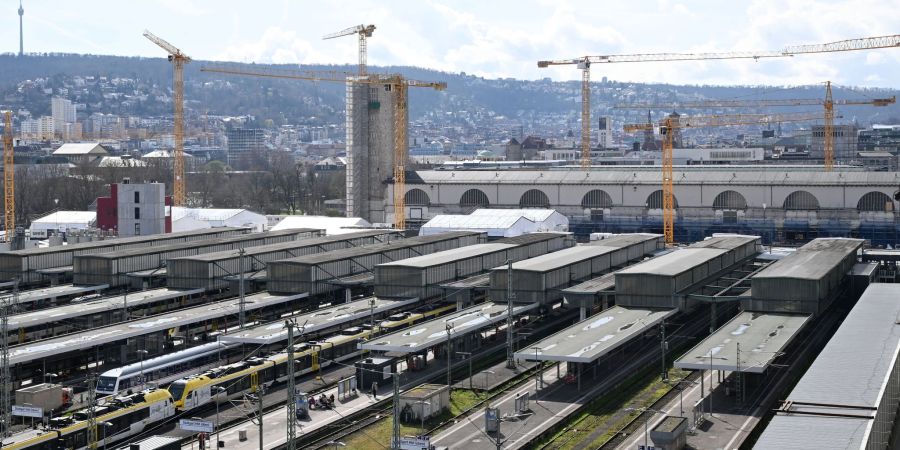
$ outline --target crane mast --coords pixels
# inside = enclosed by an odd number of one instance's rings
[[[666,245],[674,244],[674,220],[675,216],[674,195],[673,158],[674,135],[676,129],[738,125],[762,125],[771,123],[816,120],[822,119],[823,115],[815,113],[798,113],[778,115],[743,114],[696,116],[682,116],[677,120],[673,120],[670,116],[665,118],[659,131],[662,136],[662,192],[663,232]],[[654,128],[653,123],[624,124],[624,131],[630,133],[638,131],[650,130]]]
[[[4,184],[5,228],[5,238],[7,242],[12,242],[12,235],[15,231],[15,183],[14,176],[15,172],[14,161],[13,130],[12,126],[11,111],[6,111],[4,120],[5,130],[3,141]]]
[[[173,64],[173,98],[174,108],[173,125],[174,131],[173,184],[173,206],[184,206],[186,201],[184,163],[184,88],[183,77],[184,65],[192,60],[178,48],[150,32],[145,30],[143,34],[146,38],[168,52],[168,60]]]
[[[373,25],[357,25],[357,26],[323,36],[323,40],[352,35],[354,34],[358,35],[358,43],[359,49],[358,76],[365,76],[367,73],[367,38],[371,37],[376,27]]]

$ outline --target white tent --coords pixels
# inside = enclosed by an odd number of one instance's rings
[[[254,231],[264,231],[267,225],[267,220],[264,215],[244,209],[225,209],[203,208],[172,207],[172,231],[176,232],[207,228],[226,227],[250,227]]]
[[[513,237],[538,231],[535,223],[526,217],[509,215],[503,216],[441,215],[437,215],[422,226],[419,231],[420,235],[425,236],[437,234],[449,231],[457,231],[461,230],[486,232],[489,237]]]
[[[45,239],[48,235],[48,230],[56,230],[62,232],[70,230],[84,230],[89,228],[96,223],[96,212],[92,211],[58,211],[35,220],[31,223],[31,237],[34,239]]]
[[[352,217],[350,218],[344,217],[312,216],[304,215],[285,216],[279,223],[271,228],[274,231],[289,229],[307,228],[318,229],[325,229],[327,235],[343,234],[360,231],[372,227],[371,223],[359,217]]]
[[[506,217],[510,216],[515,217],[524,217],[530,220],[536,224],[536,231],[553,231],[564,232],[568,231],[569,221],[566,216],[553,209],[477,209],[469,215],[474,216],[499,217]]]

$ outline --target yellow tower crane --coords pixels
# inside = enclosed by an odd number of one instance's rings
[[[4,130],[5,130],[3,138],[4,187],[5,223],[5,238],[7,242],[11,242],[12,236],[15,231],[15,188],[14,175],[15,171],[14,162],[13,130],[12,125],[12,115],[10,111],[5,111]]]
[[[358,76],[365,76],[367,72],[367,38],[372,36],[373,32],[377,28],[373,25],[357,25],[357,26],[323,36],[323,40],[327,40],[350,35],[358,35],[359,54],[358,71]]]
[[[674,216],[675,210],[674,201],[673,156],[673,138],[675,129],[740,125],[763,125],[771,123],[820,120],[824,117],[821,113],[797,113],[777,115],[744,114],[697,116],[680,116],[677,121],[671,117],[666,117],[659,129],[662,138],[662,158],[663,228],[666,245],[674,244]],[[655,125],[646,123],[624,124],[624,131],[629,133],[654,129]]]
[[[732,59],[754,59],[787,57],[804,54],[852,51],[885,48],[900,47],[900,35],[888,35],[886,36],[858,38],[821,44],[801,45],[790,46],[778,51],[720,52],[708,53],[662,53],[586,56],[569,59],[537,61],[538,68],[545,68],[556,65],[575,65],[582,70],[582,112],[581,116],[582,126],[582,167],[590,167],[590,68],[592,64],[625,63]]]
[[[723,108],[757,108],[803,106],[824,106],[824,163],[826,171],[832,171],[834,163],[834,105],[849,106],[869,105],[881,107],[896,103],[896,97],[868,99],[845,99],[833,100],[830,80],[826,84],[826,94],[824,99],[770,99],[748,100],[709,100],[666,103],[639,103],[617,104],[613,108],[622,109],[664,109],[669,108],[692,109]]]
[[[184,148],[184,90],[183,75],[184,65],[193,60],[179,49],[168,42],[150,32],[145,30],[143,34],[149,40],[168,52],[168,59],[173,65],[173,78],[174,116],[173,125],[175,142],[173,164],[174,168],[173,181],[173,206],[184,206],[186,199],[184,165],[185,167]]]
[[[406,229],[405,211],[405,163],[408,157],[408,87],[420,87],[429,88],[440,91],[445,90],[447,86],[446,82],[438,82],[411,80],[397,74],[383,74],[344,78],[347,74],[339,72],[308,72],[310,71],[206,65],[201,67],[201,71],[215,73],[273,78],[331,82],[372,84],[385,85],[394,95],[394,165],[393,172],[394,184],[393,188],[394,204],[394,226],[398,229]]]

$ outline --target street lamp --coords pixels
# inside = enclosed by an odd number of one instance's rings
[[[141,386],[141,390],[143,391],[145,387],[146,382],[144,374],[143,365],[144,356],[148,354],[148,350],[139,349],[141,350],[137,350],[138,355],[140,355],[140,370]]]
[[[458,350],[457,355],[461,355],[465,357],[468,362],[469,372],[469,389],[473,391],[472,378],[472,362],[471,358],[472,354],[471,352],[459,352]]]
[[[665,412],[649,408],[625,408],[625,411],[635,412],[647,412],[665,414]],[[645,427],[645,431],[644,444],[645,448],[649,447],[649,438],[648,440],[649,434],[648,425],[650,420],[652,416],[647,418],[644,423]]]
[[[217,396],[227,391],[227,389],[221,386],[213,386],[214,396],[214,400],[216,407],[216,448],[220,447],[219,446],[220,438],[220,432],[219,409],[219,402]]]
[[[710,381],[709,392],[709,411],[710,417],[713,417],[712,397],[713,395],[713,359],[723,360],[727,360],[729,358],[714,356],[714,352],[715,346],[709,350],[707,355],[700,356],[700,358],[708,358],[709,360]],[[701,393],[702,391],[702,387],[704,378],[705,377],[701,376]]]
[[[695,381],[683,379],[684,380],[679,380],[674,383],[679,390],[679,394],[680,412],[682,416],[684,416],[683,401],[683,392],[684,388],[680,385],[684,384],[695,385],[701,384]]]
[[[452,355],[451,350],[451,334],[453,329],[453,325],[447,322],[446,327],[447,339],[447,349],[446,347],[447,355],[447,384],[448,388],[452,388],[451,385],[451,367],[452,369],[451,360]]]
[[[496,439],[495,444],[497,450],[501,450],[504,443],[509,440],[512,436],[508,437],[505,441],[501,441],[501,433],[500,429],[503,422],[507,422],[520,419],[524,417],[530,417],[531,413],[519,413],[521,414],[516,414],[499,417],[497,419],[498,421],[496,433]]]
[[[543,386],[542,371],[542,367],[538,359],[538,354],[542,351],[542,347],[535,346],[530,348],[534,350],[535,356],[535,362],[537,369],[535,373],[535,398],[537,402],[537,396],[539,388],[538,382],[540,376],[540,385]]]

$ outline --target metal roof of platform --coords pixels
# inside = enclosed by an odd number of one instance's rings
[[[507,304],[485,303],[462,310],[440,318],[414,325],[409,329],[382,336],[360,344],[359,349],[408,353],[421,351],[446,341],[448,336],[446,325],[451,325],[450,337],[453,337],[476,331],[500,321],[507,320]],[[513,315],[518,315],[539,307],[537,303],[516,305],[513,311]]]
[[[548,361],[557,361],[581,363],[589,363],[594,361],[658,324],[665,319],[675,314],[678,310],[655,310],[614,306],[583,321],[577,323],[514,354],[517,359]]]
[[[9,360],[11,365],[20,364],[65,353],[87,349],[113,342],[121,341],[129,338],[171,329],[198,322],[238,314],[240,309],[237,297],[222,301],[108,326],[11,347]],[[272,295],[266,292],[245,296],[245,312],[307,297],[306,293],[291,295]]]
[[[809,448],[825,449],[832,448],[887,448],[891,425],[871,419],[884,408],[896,408],[896,362],[900,352],[900,324],[896,321],[900,313],[900,284],[886,284],[876,283],[870,285],[834,335],[787,397],[785,405],[777,412],[761,435],[754,448],[766,449]]]
[[[18,300],[17,304],[23,304],[37,302],[43,300],[53,299],[58,297],[69,296],[83,293],[99,291],[108,288],[108,284],[84,286],[78,286],[69,284],[18,292]]]
[[[176,290],[164,288],[133,292],[126,295],[117,295],[98,299],[91,301],[73,303],[57,307],[38,310],[10,316],[9,321],[9,329],[31,327],[70,319],[125,307],[127,302],[127,307],[133,307],[164,300],[202,293],[203,289],[185,290]]]
[[[810,315],[742,312],[689,351],[674,363],[675,368],[694,370],[708,369],[754,373],[762,373],[775,358],[779,356],[794,337],[810,319]]]
[[[304,330],[300,333],[310,333],[339,326],[350,321],[369,317],[371,313],[380,314],[410,305],[418,301],[417,299],[401,300],[395,300],[375,299],[374,308],[371,304],[372,298],[366,298],[348,303],[324,307],[316,310],[300,314],[293,317],[297,324]],[[287,339],[287,332],[284,328],[284,321],[279,321],[229,333],[219,337],[221,342],[230,342],[260,344],[270,344],[279,342]]]

